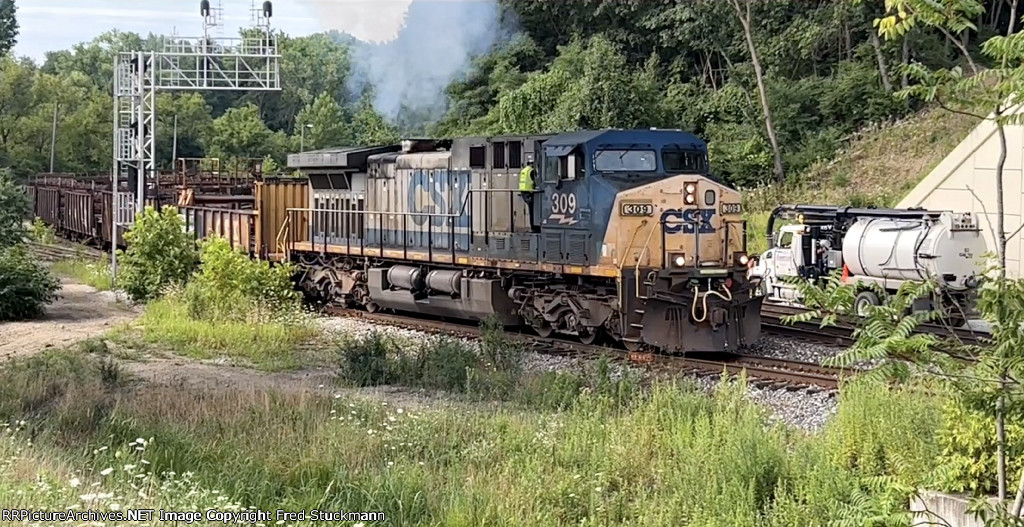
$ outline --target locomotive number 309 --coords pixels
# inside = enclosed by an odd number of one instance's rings
[[[575,194],[552,193],[552,214],[562,214],[575,215],[577,208],[577,198]]]
[[[654,213],[654,208],[653,204],[647,203],[621,203],[620,214],[623,216],[652,216]]]

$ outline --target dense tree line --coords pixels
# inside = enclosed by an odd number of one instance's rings
[[[689,130],[708,140],[717,174],[743,187],[798,177],[812,163],[831,158],[850,133],[867,123],[893,119],[913,110],[916,103],[891,96],[908,83],[904,65],[918,62],[931,69],[961,65],[970,70],[987,66],[974,63],[979,44],[992,35],[1013,32],[1019,0],[949,0],[906,3],[923,23],[909,25],[899,38],[879,38],[874,22],[887,13],[884,0],[577,0],[571,1],[499,0],[504,26],[516,29],[447,88],[448,108],[443,117],[407,110],[389,123],[374,108],[373,86],[354,82],[354,51],[363,44],[337,32],[298,38],[281,37],[283,91],[257,94],[162,95],[159,102],[158,151],[162,167],[169,165],[175,115],[178,123],[178,156],[269,157],[282,161],[285,153],[299,149],[389,141],[401,134],[453,135],[551,132],[581,128],[620,127],[667,127]],[[24,174],[48,168],[50,124],[56,107],[58,119],[57,171],[104,171],[110,152],[109,114],[113,54],[120,50],[152,48],[160,39],[115,31],[67,50],[49,53],[42,65],[8,56],[0,60],[0,163]],[[13,0],[0,0],[0,53],[6,41],[4,10]]]
[[[354,95],[345,88],[349,71],[349,47],[324,34],[292,39],[283,35],[279,39],[282,55],[282,91],[270,93],[160,93],[157,100],[157,165],[170,169],[177,129],[177,157],[270,158],[281,164],[288,152],[332,146],[389,142],[398,138],[397,130],[373,109],[371,88]],[[110,31],[87,43],[79,44],[70,49],[48,53],[43,64],[0,53],[0,166],[6,166],[23,175],[49,170],[52,125],[56,114],[55,171],[80,173],[109,171],[112,148],[111,124],[113,63],[116,52],[157,49],[161,44],[160,37]]]
[[[648,0],[548,2],[501,0],[507,16],[519,22],[522,32],[503,47],[478,60],[471,74],[450,86],[451,108],[437,130],[447,134],[551,131],[579,127],[670,127],[691,130],[709,141],[715,169],[733,183],[752,186],[788,174],[793,178],[817,160],[830,158],[848,135],[864,124],[896,118],[913,109],[910,102],[897,100],[891,94],[908,83],[901,66],[917,61],[929,67],[951,67],[966,59],[960,48],[975,50],[987,36],[1006,33],[1015,17],[1017,0],[947,0],[933,3],[944,11],[920,13],[921,17],[948,18],[959,12],[970,14],[957,34],[920,23],[897,39],[880,39],[873,22],[887,13],[884,1],[727,0]],[[778,144],[779,162],[775,160],[774,142]]]

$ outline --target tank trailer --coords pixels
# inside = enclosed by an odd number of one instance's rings
[[[918,299],[913,310],[939,310],[950,323],[961,325],[983,272],[984,256],[988,249],[976,217],[970,213],[916,209],[881,209],[802,205],[784,205],[775,209],[768,220],[767,233],[770,249],[759,257],[750,272],[751,280],[761,280],[758,289],[767,301],[799,304],[798,291],[789,279],[797,277],[814,281],[836,271],[842,271],[843,281],[859,286],[854,308],[858,315],[864,315],[868,307],[880,305],[883,300],[868,284],[875,284],[892,295],[907,281],[934,280],[938,285],[938,304],[932,299]]]

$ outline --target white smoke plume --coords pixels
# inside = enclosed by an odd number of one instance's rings
[[[503,36],[500,9],[496,0],[304,0],[316,13],[324,26],[346,32],[364,42],[353,45],[352,52],[354,66],[349,88],[357,97],[369,84],[375,91],[375,108],[392,122],[404,113],[426,118],[439,116],[446,104],[445,88],[456,78],[467,71],[474,57],[487,52]]]

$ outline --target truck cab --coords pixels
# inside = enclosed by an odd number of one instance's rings
[[[799,277],[807,274],[806,269],[820,267],[821,262],[816,261],[820,252],[812,249],[814,244],[805,225],[784,225],[771,238],[770,249],[758,257],[749,274],[749,278],[759,284],[757,291],[763,296],[775,301],[792,303],[798,301],[797,292],[794,286],[786,282],[787,278]]]

